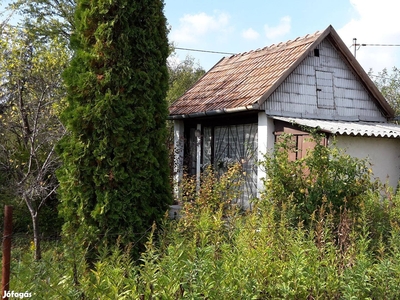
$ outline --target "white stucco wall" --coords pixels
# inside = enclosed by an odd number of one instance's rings
[[[263,112],[259,112],[258,117],[258,161],[264,161],[264,156],[268,151],[272,151],[274,147],[275,138],[274,133],[275,128],[273,119],[269,117]],[[263,189],[263,185],[262,178],[266,177],[265,170],[259,166],[257,172],[257,184],[258,196]]]
[[[338,147],[346,150],[346,153],[354,157],[361,158],[369,158],[369,160],[372,164],[372,168],[374,177],[377,177],[384,183],[388,182],[393,188],[397,188],[398,181],[400,178],[400,139],[379,138],[373,137],[336,136],[336,138]]]

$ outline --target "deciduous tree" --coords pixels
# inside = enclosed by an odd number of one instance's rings
[[[55,145],[65,131],[58,117],[58,112],[64,96],[61,80],[61,74],[68,57],[65,46],[57,39],[50,40],[46,43],[39,42],[27,31],[5,26],[1,34],[0,47],[0,132],[1,136],[0,151],[0,168],[2,172],[0,191],[13,199],[23,199],[29,211],[32,221],[35,249],[35,259],[41,259],[39,220],[39,213],[49,198],[54,196],[58,184],[55,176],[55,170],[59,165],[59,161],[55,153]]]
[[[60,39],[69,40],[71,34],[74,29],[74,12],[76,1],[74,0],[15,0],[8,6],[12,9],[22,18],[26,28],[31,32],[43,39],[56,36]]]
[[[182,62],[175,58],[174,51],[170,56],[168,61],[169,79],[169,89],[167,95],[167,100],[169,104],[170,104],[176,100],[186,92],[200,77],[204,75],[205,71],[200,65],[195,63],[194,58],[188,55]]]
[[[373,75],[371,70],[369,74],[376,85],[381,92],[389,103],[395,110],[396,116],[400,116],[400,69],[396,67],[393,67],[391,73],[386,68],[377,74],[379,75]]]

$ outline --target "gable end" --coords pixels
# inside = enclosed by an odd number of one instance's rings
[[[263,109],[270,115],[338,120],[356,120],[380,122],[385,122],[386,118],[379,105],[377,100],[367,89],[361,78],[356,74],[341,54],[332,43],[329,38],[325,38],[318,46],[308,52],[307,56],[266,100],[263,104]]]

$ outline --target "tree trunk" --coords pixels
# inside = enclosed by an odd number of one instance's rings
[[[34,205],[32,200],[27,196],[25,195],[23,198],[29,210],[31,216],[33,229],[34,241],[34,258],[36,261],[41,260],[41,254],[40,239],[40,235],[38,219],[38,209],[36,209]]]
[[[40,238],[39,225],[38,223],[37,212],[31,212],[32,222],[33,227],[34,245],[34,258],[36,261],[41,260],[41,255]]]

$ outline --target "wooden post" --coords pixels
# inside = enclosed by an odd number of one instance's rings
[[[12,224],[12,213],[13,207],[6,205],[4,209],[4,216],[3,245],[2,268],[2,289],[1,298],[8,300],[6,294],[9,290],[10,273],[11,251]]]

